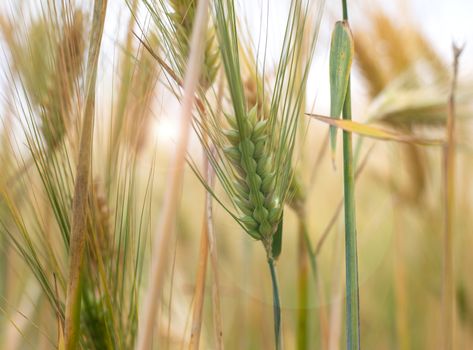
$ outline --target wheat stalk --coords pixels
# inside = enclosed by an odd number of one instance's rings
[[[94,4],[93,22],[90,40],[92,44],[89,51],[87,66],[85,104],[79,153],[72,208],[72,219],[70,241],[69,282],[68,282],[65,312],[65,349],[70,350],[76,349],[78,343],[80,326],[81,294],[81,274],[86,238],[86,212],[89,189],[89,181],[92,146],[93,124],[95,109],[95,88],[99,55],[107,4],[107,0],[96,0]]]
[[[182,169],[184,164],[191,123],[192,110],[195,98],[194,94],[198,85],[198,81],[204,56],[204,48],[201,41],[204,36],[207,22],[208,10],[208,1],[202,0],[197,7],[196,17],[192,32],[188,64],[184,81],[184,95],[181,110],[181,118],[182,124],[181,133],[169,180],[169,185],[162,211],[161,221],[156,236],[154,247],[155,253],[150,272],[150,285],[145,298],[144,311],[136,345],[136,350],[147,350],[151,347],[158,303],[166,264],[166,252],[168,248],[168,243],[173,227],[173,223],[178,202],[178,194],[182,181]]]
[[[194,293],[194,308],[192,316],[192,324],[189,345],[189,349],[199,349],[202,321],[202,316],[204,300],[205,283],[208,257],[210,255],[212,271],[213,271],[212,298],[214,312],[215,346],[219,349],[223,349],[220,309],[220,303],[216,253],[216,249],[213,242],[215,241],[211,225],[211,203],[210,194],[206,191],[205,200],[205,206],[201,234],[201,240],[199,254],[199,262]],[[195,18],[195,12],[198,1],[190,0],[171,0],[170,3],[173,12],[168,15],[176,34],[174,44],[179,50],[179,56],[175,58],[188,57],[189,46],[189,42]],[[215,35],[212,28],[207,28],[205,35],[205,45],[204,60],[201,75],[199,81],[199,88],[204,96],[212,85],[215,79],[218,70],[219,62],[219,57],[216,45]],[[210,167],[208,159],[204,151],[204,170],[207,183],[211,183],[210,178]],[[221,96],[217,101],[221,104]],[[223,86],[218,88],[222,90]]]
[[[356,228],[355,201],[355,179],[353,163],[352,140],[351,132],[343,131],[343,163],[344,185],[345,232],[346,286],[346,315],[347,349],[360,349],[359,299],[358,278],[358,266]],[[344,120],[351,120],[351,97],[350,76],[348,76],[348,81],[346,95],[344,99],[342,115]],[[343,14],[343,19],[348,27],[348,17],[347,0],[342,0]]]
[[[444,149],[443,160],[445,208],[445,223],[444,236],[443,259],[443,281],[442,301],[443,349],[449,350],[454,348],[454,307],[455,303],[454,294],[453,244],[454,220],[454,210],[455,188],[454,184],[455,180],[455,97],[458,75],[459,57],[464,49],[453,45],[453,54],[454,58],[453,65],[453,75],[448,103],[447,131],[446,143]]]

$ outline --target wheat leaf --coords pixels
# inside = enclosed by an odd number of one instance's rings
[[[347,21],[338,21],[335,25],[332,35],[331,41],[329,69],[330,79],[330,93],[331,99],[330,114],[332,118],[340,118],[345,100],[350,77],[350,72],[354,50],[354,43]],[[330,128],[330,133],[332,156],[335,152],[336,144],[336,128],[332,126]]]
[[[314,114],[310,114],[306,113],[306,115],[335,127],[363,136],[389,141],[393,141],[423,145],[441,145],[445,142],[441,139],[431,139],[421,138],[408,134],[404,134],[391,130],[370,125],[360,123],[349,120],[345,120],[335,119],[325,116]]]

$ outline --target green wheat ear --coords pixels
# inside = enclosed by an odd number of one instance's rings
[[[223,132],[227,138],[229,145],[224,148],[224,152],[233,169],[235,177],[233,183],[236,190],[235,202],[241,214],[240,221],[252,237],[262,241],[266,244],[270,244],[272,236],[275,232],[281,217],[283,202],[282,204],[275,190],[276,179],[274,165],[274,151],[269,147],[268,138],[269,129],[267,119],[258,120],[257,113],[257,106],[254,106],[241,121],[237,121],[235,117],[226,115],[230,127]]]
[[[182,57],[188,57],[189,53],[189,41],[195,16],[195,12],[197,4],[197,0],[170,0],[170,4],[172,8],[173,12],[169,14],[171,20],[175,30],[177,42],[177,46],[180,47]],[[206,41],[206,45],[204,59],[204,65],[200,80],[200,84],[204,91],[210,87],[214,81],[218,70],[219,62],[219,54],[214,31],[211,27],[207,30]]]

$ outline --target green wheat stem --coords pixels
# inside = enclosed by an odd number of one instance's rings
[[[342,6],[343,16],[343,20],[348,21],[348,15],[347,0],[342,0]]]
[[[351,132],[343,131],[343,162],[344,184],[345,227],[345,243],[346,265],[346,321],[347,343],[347,349],[360,349],[359,301],[358,272],[357,244],[356,231],[355,196],[355,179],[353,162],[352,139]],[[343,119],[351,120],[351,83],[349,79],[347,91],[342,113]],[[342,0],[343,12],[343,19],[348,22],[347,0]]]
[[[281,319],[281,312],[279,292],[278,282],[277,278],[276,269],[274,264],[274,260],[271,258],[268,259],[268,263],[271,275],[272,286],[273,296],[273,305],[274,323],[275,345],[275,350],[281,350],[282,346]]]
[[[317,252],[313,247],[308,230],[306,214],[302,211],[297,213],[299,224],[299,236],[301,248],[304,249],[304,253],[300,253],[300,258],[304,257],[309,264],[299,264],[298,279],[299,296],[297,328],[297,349],[306,349],[310,347],[310,332],[309,334],[310,315],[308,311],[309,305],[309,280],[308,271],[310,266],[311,275],[316,287],[317,298],[324,301],[323,292],[320,283],[320,276],[318,272],[317,256]],[[327,316],[322,308],[320,311],[320,348],[326,348],[327,340],[325,335],[327,334]]]
[[[307,247],[308,243],[306,239],[308,235],[306,223],[304,217],[299,217],[299,242],[298,285],[298,305],[297,328],[297,349],[303,350],[308,348],[308,323],[309,319],[308,308],[309,295],[308,261],[308,251],[311,247]]]
[[[344,191],[345,219],[345,238],[346,260],[346,307],[347,316],[346,320],[347,334],[347,349],[360,349],[359,310],[358,264],[357,253],[357,247],[356,228],[354,174],[352,146],[352,136],[350,132],[343,131],[343,153]],[[348,87],[347,95],[343,110],[343,119],[351,120],[351,108],[350,87]]]

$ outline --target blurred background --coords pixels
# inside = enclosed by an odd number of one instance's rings
[[[34,122],[43,114],[35,112],[34,102],[49,112],[55,98],[64,101],[64,96],[55,95],[53,74],[42,60],[53,47],[48,25],[34,20],[49,12],[45,0],[1,1],[0,5],[0,112],[2,199],[0,203],[0,349],[55,349],[58,327],[50,299],[62,294],[60,276],[67,256],[59,246],[63,230],[61,218],[66,218],[71,190],[71,175],[77,151],[78,118],[62,128],[57,120]],[[473,57],[472,2],[468,0],[354,1],[349,1],[351,25],[355,43],[352,83],[353,119],[425,138],[444,138],[446,134],[447,105],[453,69],[452,42],[465,46],[459,65],[457,96],[453,245],[455,312],[454,321],[454,349],[473,349],[473,282],[469,268],[473,265],[473,223],[470,216],[473,205],[473,148],[472,138]],[[361,138],[355,135],[354,141],[357,164],[356,194],[362,349],[437,349],[441,341],[442,256],[444,247],[445,203],[443,148]],[[179,130],[179,100],[174,96],[169,78],[138,38],[158,47],[153,40],[154,23],[143,2],[109,0],[98,73],[93,160],[94,201],[101,230],[127,233],[133,243],[139,237],[136,263],[146,276],[153,239]],[[343,209],[343,184],[341,134],[333,163],[328,145],[328,125],[302,117],[294,168],[300,183],[308,236],[316,254],[316,274],[303,248],[297,211],[285,210],[283,249],[278,262],[285,348],[297,349],[301,308],[307,311],[308,349],[340,349],[345,347],[344,329],[345,287]],[[227,349],[268,349],[272,347],[272,294],[263,249],[242,230],[218,203],[214,203],[213,221],[217,245],[224,343]],[[170,262],[160,304],[160,323],[156,338],[160,349],[179,349],[186,346],[190,332],[205,194],[204,188],[190,168],[186,167],[176,230],[169,251]],[[289,1],[244,1],[237,1],[242,36],[250,45],[267,36],[268,80],[274,72],[284,30]],[[326,1],[305,97],[307,113],[330,114],[330,95],[328,66],[330,37],[334,22],[342,16],[338,2]],[[202,349],[214,349],[211,294],[212,274],[208,268],[201,340]],[[55,165],[48,178],[42,177],[47,157],[37,157],[33,134],[52,150],[61,131],[70,136],[51,161]],[[62,88],[71,102],[59,108],[76,116],[75,102],[81,98],[79,90]],[[192,136],[188,154],[200,167],[202,156],[197,136]],[[24,257],[36,250],[44,271],[52,271],[43,277]],[[93,5],[78,1],[83,19],[71,23],[87,23]],[[100,249],[110,249],[118,266],[124,264],[126,254],[107,248],[105,237]],[[300,282],[305,275],[307,296],[301,295]],[[44,285],[60,287],[47,296]],[[215,190],[225,198],[218,182]],[[261,19],[266,10],[268,27]],[[86,29],[76,35],[85,38]],[[251,92],[251,80],[246,87]]]

